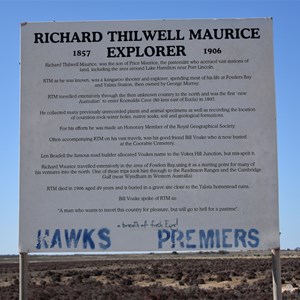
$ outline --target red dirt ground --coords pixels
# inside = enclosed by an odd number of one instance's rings
[[[195,299],[227,299],[268,300],[272,298],[271,254],[219,254],[198,254],[163,254],[120,256],[105,255],[41,256],[32,255],[29,259],[30,280],[29,287],[29,299],[39,300],[52,299],[100,299],[156,300]],[[281,257],[283,299],[300,299],[300,252],[289,252]],[[18,299],[19,293],[19,268],[17,256],[1,256],[0,261],[0,299]]]

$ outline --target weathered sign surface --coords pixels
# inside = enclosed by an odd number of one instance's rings
[[[272,19],[226,19],[222,20],[198,20],[25,23],[21,30],[21,155],[20,178],[20,252],[105,251],[182,251],[267,249],[279,246],[275,99],[274,90]]]

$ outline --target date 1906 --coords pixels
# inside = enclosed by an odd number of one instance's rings
[[[219,48],[205,48],[204,50],[204,54],[221,54],[222,52],[223,51]]]

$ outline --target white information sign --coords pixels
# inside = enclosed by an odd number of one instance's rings
[[[223,20],[193,20],[25,23],[21,29],[21,155],[20,178],[20,252],[78,252],[170,251],[243,250],[275,248],[279,246],[277,178],[276,125],[273,64],[272,19],[227,19]]]

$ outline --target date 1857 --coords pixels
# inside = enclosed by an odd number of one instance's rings
[[[73,52],[73,56],[88,57],[90,56],[91,51],[89,50],[74,50]]]

